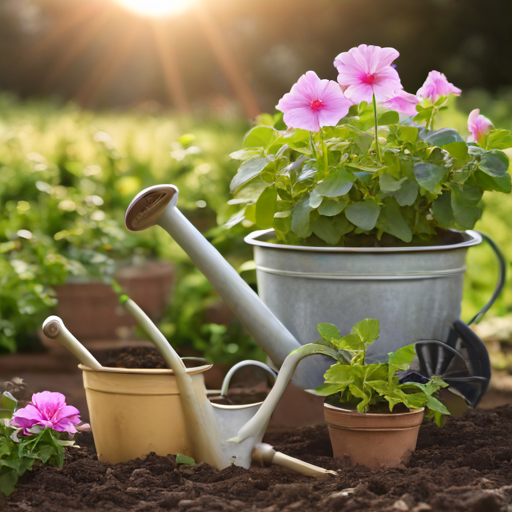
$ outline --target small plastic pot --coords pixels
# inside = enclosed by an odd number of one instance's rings
[[[419,409],[404,413],[375,414],[371,413],[362,414],[355,411],[340,408],[324,403],[324,414],[328,426],[334,457],[341,460],[347,454],[352,462],[374,468],[382,466],[396,466],[407,463],[416,446],[419,429],[424,416],[424,408]]]
[[[110,463],[124,462],[154,452],[159,455],[176,454],[192,455],[176,380],[171,369],[144,369],[104,368],[100,370],[93,370],[83,365],[78,366],[83,372],[83,380],[98,459]],[[212,367],[207,364],[186,369],[194,381],[196,389],[205,391],[203,373]]]

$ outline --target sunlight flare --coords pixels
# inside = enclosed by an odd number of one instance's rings
[[[167,17],[178,14],[191,7],[195,0],[115,0],[119,5],[132,12],[144,16],[158,18]]]

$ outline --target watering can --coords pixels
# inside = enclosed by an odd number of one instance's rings
[[[230,406],[212,403],[208,398],[203,378],[198,379],[189,373],[182,360],[160,331],[138,305],[127,297],[123,303],[158,349],[176,378],[178,386],[182,412],[188,439],[192,446],[191,453],[197,462],[206,462],[220,470],[233,464],[249,468],[252,460],[268,461],[270,457],[276,463],[307,475],[318,476],[335,473],[281,454],[277,454],[261,442],[272,413],[280,400],[299,362],[306,357],[315,353],[322,353],[327,356],[336,357],[335,351],[326,347],[312,346],[304,346],[288,355],[285,359],[271,391],[263,402],[255,404]],[[86,366],[82,368],[84,374],[90,371],[115,370],[103,368],[100,364],[70,332],[59,317],[51,316],[43,323],[43,331],[45,335],[58,341],[78,357]],[[137,418],[131,417],[128,422],[139,425],[139,438],[149,435],[144,430],[148,418]],[[115,424],[108,425],[112,435],[121,435],[125,425],[116,418]],[[103,389],[101,393],[114,394],[119,391],[117,382],[113,382],[110,389]],[[234,367],[224,380],[223,391],[228,387],[232,373],[238,369]],[[182,417],[176,418],[176,410],[171,423],[182,421]],[[91,415],[91,426],[95,433],[95,418]],[[159,390],[153,388],[152,393],[157,394]],[[165,432],[160,432],[162,436],[170,435]],[[133,381],[133,375],[126,378]]]
[[[318,339],[317,323],[326,322],[336,325],[342,333],[348,333],[353,325],[365,318],[378,318],[381,326],[381,336],[368,352],[368,361],[382,361],[387,359],[387,354],[413,342],[421,340],[438,340],[457,349],[471,346],[467,352],[474,372],[488,381],[490,374],[489,362],[482,344],[460,319],[463,277],[467,249],[487,239],[500,262],[499,282],[492,297],[470,324],[488,310],[502,289],[505,279],[505,263],[496,245],[486,236],[474,231],[462,233],[447,232],[446,245],[410,247],[303,247],[272,243],[273,230],[257,231],[245,238],[246,242],[254,246],[259,297],[220,254],[177,209],[178,189],[172,185],[158,185],[143,190],[133,200],[126,211],[125,224],[129,230],[140,231],[158,224],[179,244],[203,273],[276,367],[280,367],[291,352]],[[322,356],[315,356],[300,363],[293,377],[293,383],[304,389],[316,388],[323,383],[323,375],[332,362]],[[475,404],[486,389],[485,385],[478,393]]]

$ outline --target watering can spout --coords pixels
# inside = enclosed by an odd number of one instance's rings
[[[144,190],[137,195],[128,207],[125,218],[126,227],[132,231],[140,231],[159,224],[178,243],[209,281],[251,335],[276,365],[280,366],[289,354],[302,346],[235,270],[187,219],[177,208],[178,188],[172,185],[157,185]],[[293,379],[294,384],[305,389],[317,387],[321,382],[319,378],[325,370],[325,365],[321,359],[315,372],[310,363],[307,368],[300,365]]]

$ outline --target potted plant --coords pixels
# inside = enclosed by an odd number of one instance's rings
[[[247,133],[242,149],[230,155],[242,163],[230,186],[236,198],[231,203],[242,206],[228,224],[249,223],[266,231],[256,231],[245,239],[254,249],[260,297],[303,344],[315,339],[314,325],[326,320],[345,330],[366,316],[382,318],[382,339],[370,350],[385,354],[418,338],[446,340],[451,325],[459,318],[467,248],[481,243],[481,235],[471,230],[482,214],[483,191],[511,192],[508,158],[502,150],[512,146],[512,133],[496,128],[475,109],[467,120],[471,136],[466,140],[454,128],[434,128],[438,113],[448,107],[450,97],[461,93],[443,74],[433,70],[415,96],[404,91],[393,62],[399,55],[395,49],[363,45],[338,55],[334,63],[339,73],[337,82],[321,79],[312,71],[305,73],[277,105],[282,114],[260,116],[259,123]]]
[[[414,343],[389,354],[386,362],[371,363],[366,360],[367,348],[378,339],[380,332],[379,320],[365,319],[354,326],[350,334],[341,336],[337,327],[328,323],[318,324],[318,330],[322,338],[319,344],[333,349],[339,354],[337,362],[330,367],[324,375],[325,383],[315,390],[317,394],[327,397],[323,407],[335,458],[339,459],[348,454],[353,462],[371,467],[392,466],[407,463],[416,446],[419,428],[425,415],[434,419],[440,427],[443,415],[451,414],[436,397],[437,392],[448,385],[438,376],[427,378],[408,369],[415,355]]]

